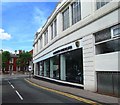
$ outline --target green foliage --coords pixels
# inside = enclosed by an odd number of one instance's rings
[[[19,58],[17,60],[17,66],[18,66],[22,69],[20,70],[24,70],[24,68],[29,66],[29,62],[32,58],[32,54],[31,54],[28,52],[21,52],[23,53],[19,54]]]
[[[2,52],[2,69],[4,70],[5,69],[7,65],[6,64],[10,59],[10,53],[11,52],[6,51]]]

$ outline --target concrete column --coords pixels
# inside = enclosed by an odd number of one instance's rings
[[[54,70],[53,63],[53,59],[50,59],[50,78],[53,78],[53,68]]]
[[[85,90],[89,90],[95,92],[97,91],[97,87],[96,89],[97,83],[96,73],[95,66],[95,57],[94,52],[95,50],[94,47],[95,49],[94,44],[94,38],[92,34],[90,35],[89,35],[85,37],[82,39],[83,51],[83,67],[84,81],[84,88]],[[83,49],[86,48],[88,49]],[[89,44],[90,43],[92,44]]]
[[[66,56],[62,55],[60,57],[60,79],[62,80],[66,80],[66,62],[65,57]]]
[[[44,60],[44,76],[47,76],[47,73],[46,70],[47,72],[46,63]]]
[[[36,75],[36,66],[37,66],[35,62],[34,64],[34,75]]]

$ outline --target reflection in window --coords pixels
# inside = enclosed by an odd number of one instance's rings
[[[44,39],[45,43],[44,41],[45,45],[48,43],[48,30],[46,30],[44,34],[45,40]]]
[[[41,76],[44,76],[44,72],[43,65],[43,61],[41,61],[39,65],[40,73]]]
[[[67,29],[69,26],[69,8],[67,8],[63,13],[63,30]]]
[[[120,36],[120,25],[117,25],[111,28],[112,36],[115,37]]]
[[[81,11],[80,2],[81,1],[77,0],[71,5],[72,7],[72,24],[74,24],[80,20],[81,18]]]
[[[102,41],[107,40],[111,38],[111,33],[110,28],[103,30],[96,33],[95,34],[95,43]]]
[[[44,70],[46,74],[45,75],[46,77],[50,77],[50,59],[48,59],[44,61],[45,65],[44,66]]]
[[[96,9],[98,9],[102,7],[111,1],[112,0],[97,0],[96,5]]]
[[[57,36],[57,21],[55,19],[54,24],[54,37]]]
[[[106,42],[96,45],[96,54],[101,54],[113,52],[120,51],[120,37],[119,39],[113,40]]]
[[[53,62],[53,78],[56,79],[60,79],[59,66],[59,55],[56,56],[52,58]]]
[[[41,34],[40,39],[40,49],[42,49],[43,45],[43,39]]]
[[[69,82],[73,82],[83,84],[83,60],[82,49],[77,49],[79,50],[72,51],[65,53],[66,65],[66,80]]]

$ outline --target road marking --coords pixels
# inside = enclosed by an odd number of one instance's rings
[[[23,98],[17,90],[15,91],[21,100],[23,100]]]
[[[14,87],[11,83],[11,86],[14,90]]]
[[[86,99],[73,95],[72,94],[63,92],[56,90],[45,87],[38,85],[26,79],[25,80],[25,81],[32,85],[43,89],[48,91],[60,94],[66,96],[70,98],[75,99],[79,101],[81,101],[89,104],[96,105],[102,105],[99,103],[95,102],[88,99]]]
[[[15,91],[21,100],[23,100],[23,98],[17,90],[15,90]],[[11,83],[9,80],[8,82],[14,90],[14,88],[15,88]]]
[[[8,82],[10,85],[12,84],[8,81]]]

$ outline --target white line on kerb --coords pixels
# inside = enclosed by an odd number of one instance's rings
[[[14,87],[11,83],[11,86],[14,90]]]
[[[17,90],[15,91],[21,100],[23,100],[22,96],[21,96]]]

